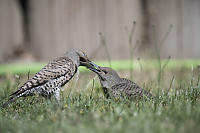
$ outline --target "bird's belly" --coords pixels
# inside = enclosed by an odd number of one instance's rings
[[[53,94],[58,90],[56,89],[61,89],[62,86],[64,86],[62,85],[66,83],[67,78],[64,76],[62,76],[56,79],[51,80],[48,82],[40,86],[34,88],[29,91],[29,95],[39,94],[39,95],[47,97],[45,96],[49,96]]]

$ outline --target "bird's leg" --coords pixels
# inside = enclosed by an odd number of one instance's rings
[[[57,102],[60,103],[60,93],[61,89],[58,87],[54,88],[57,90],[55,91],[54,96]]]

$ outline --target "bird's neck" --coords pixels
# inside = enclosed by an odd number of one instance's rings
[[[117,79],[112,79],[104,81],[105,80],[100,80],[101,85],[106,88],[108,89],[112,89],[110,88],[115,85],[120,83],[121,79],[119,78],[115,78]]]

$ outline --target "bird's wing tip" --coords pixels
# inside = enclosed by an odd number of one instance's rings
[[[1,109],[6,108],[8,105],[9,104],[8,101],[6,102],[1,105]]]
[[[8,101],[2,104],[1,108],[6,108],[8,105],[16,100],[16,98],[11,97]]]

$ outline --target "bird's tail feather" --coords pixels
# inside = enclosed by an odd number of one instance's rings
[[[17,100],[19,98],[15,97],[11,97],[8,101],[3,104],[2,107],[3,108],[7,107],[9,104]]]

